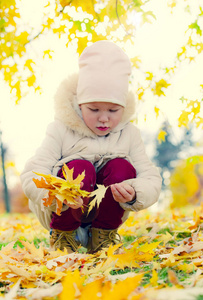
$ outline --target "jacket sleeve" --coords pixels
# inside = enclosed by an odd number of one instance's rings
[[[135,179],[131,179],[124,181],[131,185],[135,189],[136,195],[136,202],[132,205],[125,203],[120,205],[126,210],[138,211],[146,208],[157,202],[160,194],[161,188],[162,180],[157,167],[155,167],[146,154],[144,144],[141,137],[140,132],[137,127],[133,127],[132,133],[131,137],[132,145],[130,149],[130,154],[131,162],[135,168],[137,175]]]
[[[47,191],[44,189],[37,188],[34,182],[33,183],[33,178],[38,178],[40,177],[32,172],[47,174],[52,174],[53,169],[56,163],[60,160],[61,156],[61,152],[63,140],[63,136],[66,130],[66,129],[62,123],[58,121],[50,123],[47,129],[45,139],[44,139],[40,148],[38,148],[35,154],[32,158],[28,160],[20,177],[21,177],[22,188],[25,194],[31,202],[31,207],[38,207],[38,209],[44,209],[41,199],[45,196]],[[55,210],[55,203],[51,207],[46,209],[53,211]]]

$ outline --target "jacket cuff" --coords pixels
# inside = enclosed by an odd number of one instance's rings
[[[136,198],[128,202],[126,202],[126,204],[131,205],[132,205],[136,202]]]

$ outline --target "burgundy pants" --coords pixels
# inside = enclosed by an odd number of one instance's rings
[[[74,230],[81,226],[87,225],[91,223],[91,226],[95,228],[108,229],[115,229],[119,227],[122,223],[122,219],[124,212],[119,203],[115,201],[112,195],[110,187],[108,188],[102,201],[98,209],[92,210],[86,218],[86,211],[82,212],[81,208],[75,209],[69,209],[61,213],[61,217],[53,213],[50,228],[66,231]],[[74,168],[73,178],[75,178],[85,170],[85,177],[83,181],[84,184],[82,188],[83,189],[90,192],[94,190],[96,184],[103,184],[104,186],[108,186],[115,183],[119,183],[125,180],[137,177],[136,176],[136,171],[134,167],[126,160],[121,158],[117,158],[107,162],[105,166],[97,173],[95,172],[95,168],[89,161],[85,160],[76,160],[70,161],[67,165],[70,169]],[[84,198],[84,207],[87,208],[88,201],[92,201],[88,198]],[[58,175],[59,177],[63,178],[62,170],[59,170]]]

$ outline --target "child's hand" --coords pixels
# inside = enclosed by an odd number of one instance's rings
[[[66,199],[63,203],[67,205],[71,208],[73,209],[77,209],[83,206],[83,199],[80,197],[76,198],[75,199],[76,203],[75,204],[71,204],[67,203]],[[80,184],[80,188],[82,188],[84,184],[82,181]]]
[[[116,201],[120,203],[125,203],[133,200],[134,199],[135,199],[136,194],[134,189],[129,184],[122,182],[120,183],[118,183],[111,185],[111,189],[113,196],[115,200]]]
[[[67,205],[71,208],[73,209],[77,209],[81,207],[82,207],[83,203],[83,199],[80,197],[76,198],[75,199],[76,203],[74,204],[67,203],[66,199],[63,203]]]

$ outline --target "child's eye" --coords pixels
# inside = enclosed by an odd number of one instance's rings
[[[89,108],[90,111],[94,112],[98,112],[98,109]]]
[[[111,109],[108,111],[113,112],[117,112],[119,110],[117,109]]]

